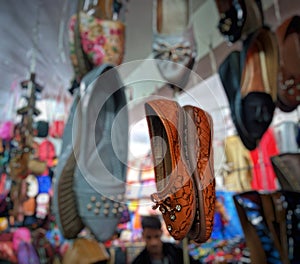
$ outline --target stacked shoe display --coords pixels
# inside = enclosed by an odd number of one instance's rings
[[[219,68],[219,75],[229,102],[232,120],[243,143],[248,150],[254,150],[258,145],[262,137],[272,122],[276,105],[278,82],[277,78],[279,69],[279,49],[275,33],[268,27],[263,24],[264,19],[263,15],[259,16],[261,8],[261,1],[238,1],[246,14],[253,13],[257,14],[255,23],[247,22],[245,14],[245,22],[241,29],[240,38],[243,42],[243,46],[241,51],[234,51],[228,55]],[[220,4],[217,0],[217,5],[220,10]],[[226,8],[232,8],[229,3]]]
[[[250,150],[254,150],[271,123],[273,119],[274,112],[276,107],[285,112],[290,112],[296,109],[299,104],[299,83],[298,71],[300,59],[299,50],[299,16],[291,16],[278,26],[275,33],[264,23],[264,17],[262,12],[261,1],[246,1],[241,0],[237,1],[215,1],[220,15],[219,29],[221,34],[232,43],[241,40],[243,45],[240,51],[236,50],[229,54],[221,64],[219,68],[219,74],[230,105],[232,118],[239,135],[246,148]]]
[[[232,118],[238,133],[245,147],[250,150],[255,150],[263,136],[268,129],[272,121],[274,112],[276,107],[285,112],[290,112],[296,109],[299,104],[299,32],[299,16],[293,16],[286,19],[280,24],[274,33],[269,27],[264,24],[263,12],[260,16],[252,16],[254,22],[246,24],[250,13],[260,15],[256,10],[261,10],[261,0],[216,1],[220,16],[220,33],[232,43],[241,40],[243,45],[241,50],[236,50],[229,54],[219,67],[219,74],[228,99]],[[283,153],[269,158],[272,164],[282,189],[274,192],[250,191],[239,193],[233,197],[246,239],[246,244],[250,251],[251,263],[299,263],[299,255],[297,249],[299,245],[299,217],[298,213],[299,183],[297,172],[299,165],[299,153]],[[232,36],[231,28],[239,24],[238,30]]]
[[[157,192],[151,196],[155,204],[154,209],[158,208],[162,214],[164,220],[166,224],[167,229],[172,237],[178,240],[188,237],[199,243],[205,242],[210,236],[212,229],[215,204],[215,184],[213,163],[212,134],[212,120],[209,114],[200,108],[193,106],[187,106],[181,107],[176,101],[165,99],[150,100],[145,105],[146,117],[148,125],[154,164],[155,179],[157,188]]]

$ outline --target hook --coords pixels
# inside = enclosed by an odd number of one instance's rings
[[[216,60],[213,49],[213,43],[212,38],[211,36],[210,41],[208,46],[209,48],[209,55],[212,71],[214,75],[217,71],[217,65]]]
[[[281,22],[281,16],[279,2],[278,0],[273,0],[274,4],[275,15],[278,22],[279,25]]]
[[[177,102],[179,101],[179,97],[181,89],[177,86],[173,84],[169,84],[171,87],[173,91],[173,99]]]

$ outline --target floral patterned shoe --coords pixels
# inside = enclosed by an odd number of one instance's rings
[[[91,16],[84,12],[80,12],[80,35],[82,50],[91,67],[95,67],[106,63],[116,66],[121,64],[123,60],[125,49],[125,25],[121,21],[105,20]],[[76,49],[75,40],[75,26],[77,17],[75,14],[71,19],[69,24],[70,56],[75,73],[80,74],[78,69],[79,65],[78,52]]]

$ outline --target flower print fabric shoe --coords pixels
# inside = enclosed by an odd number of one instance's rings
[[[168,231],[173,238],[177,240],[181,240],[186,237],[193,224],[196,208],[195,186],[189,169],[184,158],[183,149],[184,132],[186,134],[185,113],[178,103],[172,100],[158,99],[145,103],[146,120],[147,120],[151,142],[152,153],[154,162],[154,169],[157,193],[151,195],[152,200],[157,204],[153,208],[158,208],[161,212]]]
[[[96,17],[91,16],[84,12],[80,12],[80,35],[82,48],[92,66],[94,67],[99,66],[106,63],[115,65],[116,66],[121,64],[123,60],[125,48],[125,25],[120,21],[106,20],[100,19]],[[73,16],[70,21],[69,25],[70,47],[70,56],[72,64],[76,69],[78,63],[78,59],[76,55],[74,39],[74,33],[77,16]]]

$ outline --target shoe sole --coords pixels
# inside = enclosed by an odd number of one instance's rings
[[[77,236],[84,227],[84,225],[79,215],[75,195],[73,191],[74,173],[76,166],[75,148],[77,148],[75,141],[72,140],[73,136],[72,131],[73,131],[73,127],[80,116],[76,110],[80,102],[78,95],[76,95],[71,110],[63,136],[63,143],[61,155],[60,155],[58,164],[54,172],[55,178],[54,187],[53,204],[52,208],[54,212],[56,222],[61,232],[66,239],[72,239],[77,237]]]
[[[67,239],[71,239],[76,238],[78,234],[84,227],[78,212],[75,194],[73,191],[74,173],[76,165],[76,161],[75,156],[73,152],[72,146],[68,146],[60,159],[62,160],[66,160],[64,165],[60,168],[58,167],[55,173],[56,177],[58,177],[57,182],[55,185],[55,191],[56,195],[54,197],[54,210],[57,211],[56,217],[56,221],[63,235]],[[65,155],[66,157],[62,157]]]

